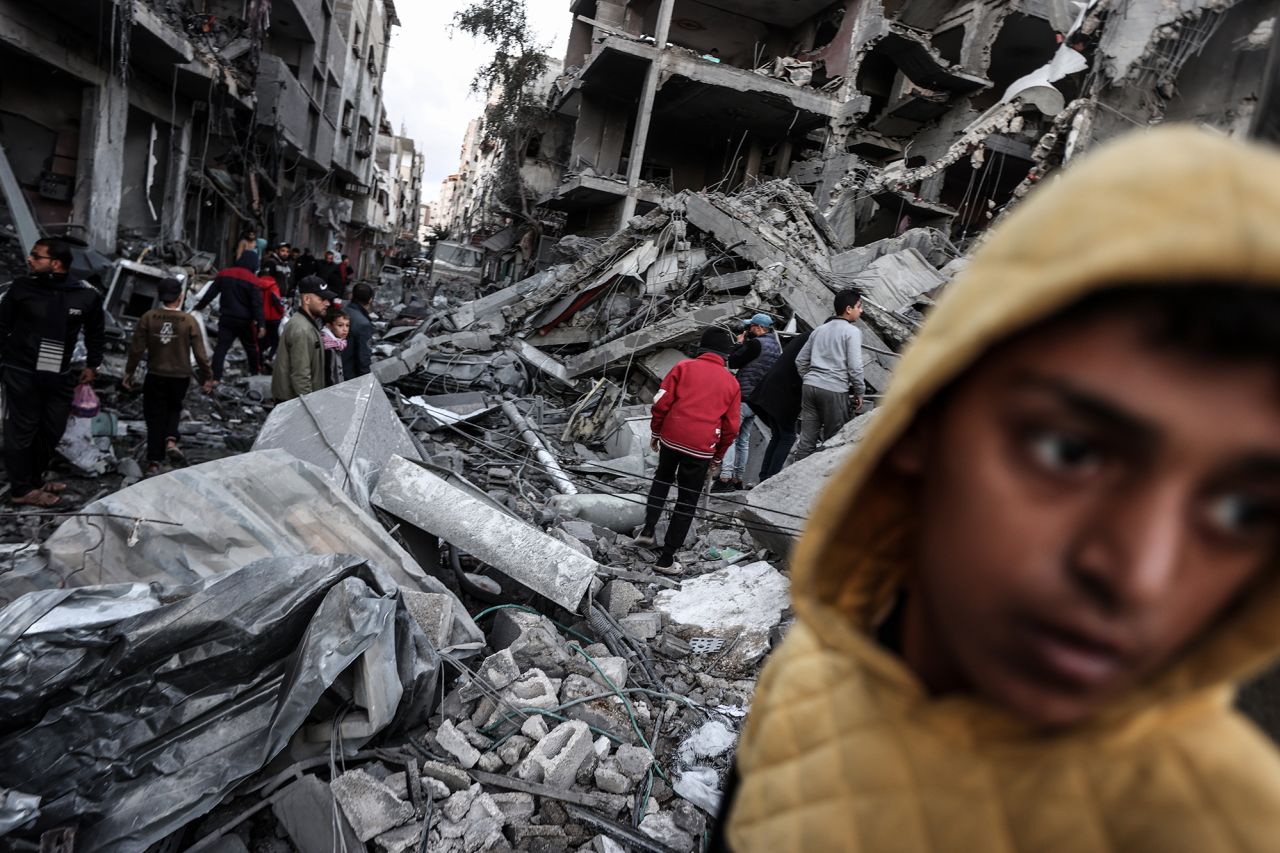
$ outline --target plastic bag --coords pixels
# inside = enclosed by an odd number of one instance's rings
[[[72,402],[72,413],[78,418],[93,418],[100,412],[100,400],[89,383],[83,383],[76,386]]]

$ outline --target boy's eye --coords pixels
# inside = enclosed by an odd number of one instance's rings
[[[1042,430],[1031,433],[1026,439],[1031,458],[1039,467],[1048,472],[1058,474],[1078,475],[1090,472],[1098,467],[1102,460],[1102,455],[1098,447],[1092,442],[1082,437],[1068,433],[1051,430]]]
[[[1208,504],[1207,513],[1210,523],[1218,532],[1228,535],[1241,535],[1257,533],[1261,530],[1276,526],[1279,514],[1275,502],[1242,493],[1228,493],[1213,498]]]

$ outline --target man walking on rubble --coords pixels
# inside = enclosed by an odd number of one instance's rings
[[[11,503],[49,508],[58,504],[65,484],[44,482],[44,474],[67,425],[76,385],[91,383],[104,356],[105,324],[102,295],[87,283],[69,279],[68,271],[73,260],[71,243],[49,237],[36,242],[27,258],[30,275],[15,280],[0,302],[0,355],[5,396],[4,459],[10,486]],[[82,330],[87,353],[86,366],[77,373],[71,366],[72,354]]]
[[[248,374],[253,375],[260,373],[261,365],[258,338],[265,335],[263,303],[258,284],[257,270],[259,262],[256,252],[246,249],[234,266],[220,271],[193,310],[198,312],[206,308],[215,297],[219,298],[218,334],[214,352],[212,369],[215,380],[222,381],[226,357],[233,343],[239,340],[246,354]]]
[[[147,355],[147,371],[143,389],[143,409],[147,430],[147,476],[158,474],[166,457],[174,465],[184,464],[185,457],[179,445],[179,424],[192,373],[190,360],[193,355],[198,366],[204,393],[208,394],[215,385],[200,329],[192,316],[182,310],[183,285],[175,279],[165,279],[158,288],[162,307],[145,312],[135,328],[123,382],[125,389],[132,389],[134,373],[143,355]]]
[[[321,318],[337,295],[327,289],[323,280],[316,276],[309,276],[301,280],[298,288],[301,295],[301,309],[291,317],[284,330],[272,373],[272,394],[277,403],[284,402],[325,387],[324,354],[319,327]]]
[[[651,447],[659,453],[659,462],[648,498],[644,526],[635,541],[640,546],[656,545],[656,528],[672,484],[677,487],[677,499],[655,568],[660,573],[678,575],[682,568],[675,560],[675,554],[683,545],[691,525],[698,497],[706,480],[717,475],[725,453],[739,432],[741,398],[738,382],[727,370],[725,360],[734,343],[730,333],[718,327],[709,327],[702,333],[698,357],[680,362],[666,376],[654,401],[651,422]]]
[[[862,297],[858,289],[847,289],[835,296],[835,315],[813,333],[797,356],[796,369],[803,379],[800,440],[795,455],[797,461],[812,455],[819,443],[828,439],[840,430],[850,419],[852,413],[861,409],[865,390],[861,352],[861,334],[855,325],[862,312]]]
[[[771,433],[759,474],[759,481],[763,482],[781,471],[797,437],[796,426],[802,407],[802,380],[796,368],[796,359],[812,333],[806,332],[797,336],[786,346],[773,366],[760,380],[746,402],[756,416],[760,418]]]
[[[781,347],[773,332],[773,319],[767,314],[757,313],[750,320],[742,338],[727,360],[727,366],[736,371],[741,394],[740,427],[734,446],[733,464],[728,477],[721,477],[712,487],[712,492],[723,492],[743,489],[750,456],[751,425],[756,415],[745,402],[781,355]]]
[[[294,284],[293,275],[290,259],[290,245],[286,242],[280,242],[263,262],[259,274],[274,279],[282,299],[286,301],[292,297]]]
[[[350,322],[350,328],[346,347],[342,352],[343,374],[345,378],[350,379],[365,375],[371,372],[372,356],[373,325],[370,315],[373,298],[373,289],[367,282],[359,282],[352,288],[352,300],[345,306]]]

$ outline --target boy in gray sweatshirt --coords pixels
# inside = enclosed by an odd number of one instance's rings
[[[853,411],[861,410],[865,389],[861,353],[861,335],[855,324],[862,314],[862,295],[857,289],[848,289],[837,294],[834,303],[835,315],[813,333],[797,357],[796,366],[803,380],[800,436],[795,455],[797,461],[813,453],[819,443],[831,437],[847,423]]]

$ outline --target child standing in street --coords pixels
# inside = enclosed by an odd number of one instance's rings
[[[200,329],[193,316],[181,310],[183,291],[181,283],[174,279],[167,279],[160,285],[160,297],[163,307],[146,312],[136,326],[123,382],[125,389],[132,389],[134,373],[143,355],[147,355],[147,372],[144,384],[144,416],[147,427],[147,475],[157,474],[166,458],[174,465],[186,461],[178,442],[178,427],[191,376],[190,358],[194,354],[205,393],[212,391],[214,380]]]
[[[321,339],[324,350],[325,370],[325,387],[331,387],[345,381],[342,356],[347,346],[350,327],[350,318],[344,310],[332,306],[324,315],[324,324],[321,330]]]

